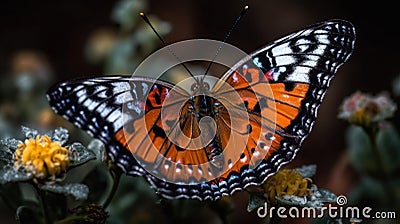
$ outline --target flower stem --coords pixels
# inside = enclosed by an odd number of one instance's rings
[[[37,185],[38,184],[33,183],[32,185],[33,185],[39,197],[39,199],[41,206],[42,211],[44,219],[44,223],[48,224],[52,223],[49,215],[47,203],[45,193],[46,195],[46,192],[40,189]]]
[[[118,188],[120,180],[121,174],[122,176],[122,172],[119,168],[115,167],[115,168],[113,167],[109,169],[109,171],[113,181],[111,190],[110,191],[105,201],[102,206],[105,210],[111,202]]]
[[[378,168],[384,172],[386,177],[386,171],[384,167],[382,159],[378,150],[376,139],[378,129],[377,125],[370,125],[372,126],[368,128],[364,128],[364,129],[368,135],[371,143],[371,148],[374,155],[376,159],[376,162],[378,166]]]
[[[386,190],[388,197],[390,201],[390,205],[394,203],[393,196],[397,194],[396,193],[394,189],[390,186],[389,182],[390,178],[384,166],[384,164],[381,156],[378,149],[376,138],[377,138],[378,128],[378,124],[374,124],[376,125],[372,125],[368,128],[364,127],[364,129],[368,135],[371,143],[371,149],[373,153],[379,170],[382,170],[383,174],[382,176],[383,180],[383,185]]]

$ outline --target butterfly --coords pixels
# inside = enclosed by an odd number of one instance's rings
[[[252,185],[261,185],[283,165],[292,161],[315,123],[318,109],[333,77],[338,68],[347,61],[354,49],[355,37],[355,29],[351,23],[343,20],[330,20],[315,24],[273,42],[249,54],[250,60],[240,60],[212,86],[203,77],[191,79],[192,85],[189,91],[168,82],[145,77],[109,76],[75,79],[58,83],[48,90],[47,95],[50,105],[54,111],[98,139],[105,143],[109,158],[128,175],[145,177],[159,194],[169,199],[186,198],[204,200],[217,200],[226,195],[231,195]],[[201,133],[210,134],[208,139],[203,138]],[[179,132],[177,130],[187,138],[178,139]]]

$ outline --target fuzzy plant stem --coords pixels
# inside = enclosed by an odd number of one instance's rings
[[[374,153],[375,160],[379,169],[382,170],[383,174],[383,185],[386,190],[388,197],[390,201],[390,204],[394,204],[393,197],[396,193],[394,189],[391,187],[389,182],[390,178],[384,166],[384,164],[381,156],[379,152],[376,140],[378,131],[379,129],[378,124],[374,124],[367,128],[365,126],[364,129],[368,135],[369,138],[371,143],[371,148],[373,155]]]
[[[46,195],[45,197],[46,192],[42,190],[34,183],[33,184],[33,185],[39,197],[39,199],[41,206],[42,214],[43,212],[44,222],[46,224],[50,224],[52,223],[50,218],[48,209]]]
[[[109,171],[112,178],[112,187],[105,201],[102,206],[105,210],[111,202],[118,188],[120,182],[121,174],[122,176],[122,171],[118,168],[110,168]]]

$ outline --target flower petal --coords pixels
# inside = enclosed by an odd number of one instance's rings
[[[53,134],[51,136],[51,140],[53,141],[60,142],[61,145],[63,145],[67,142],[69,138],[69,134],[68,130],[62,127],[59,127],[55,129]]]
[[[313,165],[305,165],[301,167],[297,168],[296,167],[296,171],[300,173],[300,175],[304,178],[309,178],[313,177],[316,173],[317,169],[317,167],[314,163]]]
[[[71,162],[70,166],[71,168],[74,167],[81,165],[91,160],[96,159],[96,157],[95,153],[89,150],[80,143],[73,143],[69,148],[69,149],[71,152]]]
[[[29,128],[25,126],[21,126],[21,131],[24,136],[28,139],[30,138],[34,138],[38,135],[38,131],[34,129]]]

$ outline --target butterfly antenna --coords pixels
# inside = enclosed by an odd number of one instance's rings
[[[190,75],[190,76],[194,78],[194,76],[187,67],[177,55],[171,50],[169,46],[167,46],[166,42],[164,40],[159,34],[151,23],[147,16],[142,12],[138,14],[142,17],[142,18],[150,27],[157,36],[162,43],[165,48],[166,46],[168,50],[180,63]]]
[[[245,14],[249,8],[249,7],[250,6],[246,5],[236,19],[233,25],[223,40],[221,44],[217,50],[216,55],[215,53],[214,58],[210,62],[202,78],[204,80],[205,77],[210,69],[216,58],[219,54],[222,49],[223,45],[228,39],[233,31],[234,30],[241,19]]]

